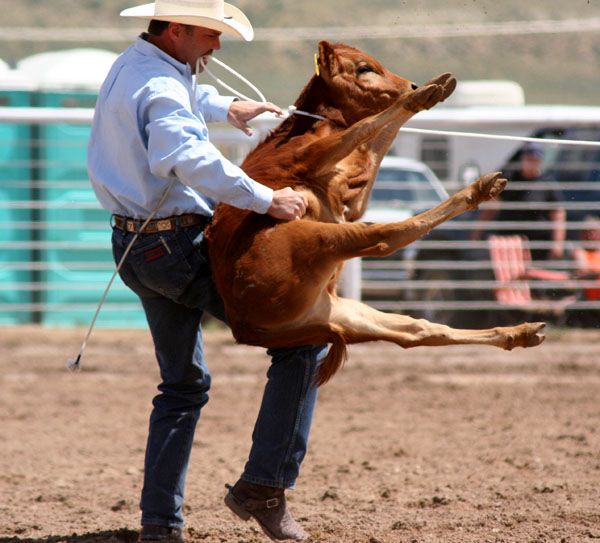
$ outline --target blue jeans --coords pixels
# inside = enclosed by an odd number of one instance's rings
[[[211,279],[209,263],[203,248],[203,233],[201,228],[195,227],[177,231],[143,235],[136,241],[119,274],[126,285],[139,296],[145,311],[153,339],[162,381],[158,388],[160,393],[154,398],[146,450],[144,483],[141,500],[142,523],[176,527],[184,526],[182,511],[185,481],[195,429],[202,407],[208,402],[211,377],[204,357],[201,321],[204,310],[225,321],[223,305]],[[248,461],[241,478],[250,482],[281,488],[293,487],[305,454],[317,393],[313,381],[318,362],[326,355],[327,347],[323,345],[268,350],[272,360],[260,410],[253,433],[253,442]],[[113,232],[113,254],[118,263],[134,235],[115,228]]]

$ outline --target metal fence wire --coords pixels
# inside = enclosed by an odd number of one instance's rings
[[[386,259],[363,259],[347,266],[357,270],[362,282],[352,295],[381,310],[406,313],[453,325],[482,326],[516,319],[515,312],[552,319],[561,324],[595,326],[600,314],[600,265],[596,256],[600,251],[600,225],[594,218],[600,216],[600,200],[594,164],[598,165],[598,150],[570,153],[573,163],[562,162],[554,180],[515,184],[510,189],[520,191],[559,189],[568,197],[552,204],[490,203],[483,207],[531,211],[566,210],[566,238],[562,257],[548,260],[528,260],[529,253],[552,248],[552,241],[524,241],[518,261],[526,268],[563,273],[555,277],[533,279],[524,274],[501,278],[491,255],[488,235],[519,232],[534,239],[533,232],[551,230],[552,221],[485,221],[471,213],[439,226],[429,235]],[[0,325],[39,323],[50,326],[88,325],[115,266],[110,249],[110,216],[99,207],[88,180],[86,168],[86,150],[92,110],[39,109],[20,114],[20,118],[0,117]],[[145,318],[137,298],[117,279],[99,317],[99,326],[145,326]],[[223,127],[216,127],[211,136],[227,157],[238,163],[257,140]],[[443,175],[444,140],[427,139],[423,158]],[[529,287],[529,299],[507,302],[497,294],[503,289],[524,287]],[[462,185],[456,180],[444,179],[451,193]],[[424,202],[406,203],[413,213],[421,212]],[[347,279],[342,288],[351,291]],[[472,234],[476,229],[480,234],[476,240]]]

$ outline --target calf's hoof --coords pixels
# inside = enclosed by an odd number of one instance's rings
[[[443,94],[440,102],[445,101],[455,90],[457,85],[457,81],[455,77],[450,73],[444,73],[430,80],[426,85],[440,85],[443,90]]]
[[[502,172],[494,172],[483,175],[468,188],[471,192],[467,197],[467,202],[470,209],[476,209],[480,203],[488,201],[497,198],[505,188],[508,182],[506,178],[502,178]]]
[[[444,93],[444,89],[441,85],[435,84],[428,84],[428,85],[420,87],[412,92],[404,104],[404,108],[415,113],[431,108],[438,103],[443,100]]]
[[[545,328],[546,324],[542,322],[535,323],[525,323],[514,327],[514,332],[508,334],[507,339],[506,350],[511,350],[516,347],[521,347],[526,348],[538,346],[544,341],[546,337],[542,331]]]

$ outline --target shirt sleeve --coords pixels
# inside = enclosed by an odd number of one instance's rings
[[[207,122],[227,122],[227,117],[231,103],[237,99],[231,96],[221,96],[213,86],[207,85],[199,85],[197,88],[196,98],[198,108]]]
[[[180,182],[218,202],[223,202],[238,208],[251,210],[263,214],[267,212],[272,202],[273,196],[272,189],[253,180],[238,167],[225,158],[216,147],[209,142],[206,124],[190,111],[189,94],[182,86],[150,95],[144,102],[141,113],[147,139],[149,167],[152,174],[164,178],[177,177]],[[206,108],[212,99],[206,97],[203,103]]]

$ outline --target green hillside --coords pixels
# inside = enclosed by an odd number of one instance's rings
[[[374,55],[394,71],[418,82],[442,71],[452,71],[461,79],[513,79],[524,86],[528,103],[552,103],[595,104],[599,102],[597,90],[600,79],[600,36],[598,32],[438,38],[351,39],[346,41]],[[288,0],[231,0],[246,12],[256,27],[319,27],[324,29],[322,38],[326,40],[328,27],[385,25],[418,28],[423,25],[450,24],[458,30],[466,24],[526,20],[600,18],[600,2],[593,0],[534,0],[527,2],[513,0],[371,0],[367,2],[354,0],[306,0],[299,2]],[[9,14],[0,27],[90,27],[89,41],[78,43],[0,41],[0,58],[11,62],[35,52],[77,46],[94,46],[120,51],[128,44],[99,41],[104,28],[130,28],[132,37],[145,23],[121,20],[117,13],[131,3],[122,0],[20,0],[0,0],[0,6]],[[312,55],[316,48],[315,40],[242,43],[227,40],[218,57],[239,69],[259,86],[269,99],[285,106],[292,102],[313,72]]]

